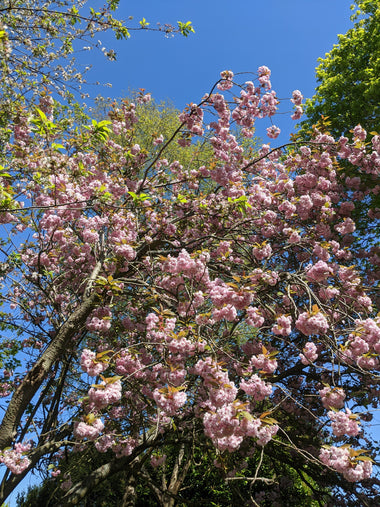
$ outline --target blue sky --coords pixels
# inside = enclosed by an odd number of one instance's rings
[[[169,100],[181,110],[188,102],[198,102],[218,78],[222,70],[229,69],[235,72],[256,71],[259,65],[267,65],[272,71],[272,85],[280,98],[290,97],[293,89],[300,89],[306,98],[312,96],[315,88],[315,69],[318,57],[322,57],[338,42],[337,34],[346,32],[352,25],[350,18],[350,0],[272,0],[264,3],[254,0],[201,0],[182,1],[178,0],[141,0],[132,2],[121,0],[118,16],[126,20],[133,15],[133,20],[126,23],[130,26],[136,26],[144,16],[153,28],[157,22],[174,24],[178,21],[192,21],[196,32],[187,38],[177,35],[173,38],[167,38],[162,34],[151,32],[131,32],[131,38],[127,41],[115,42],[111,34],[99,37],[103,45],[117,50],[117,62],[108,62],[99,51],[81,53],[80,60],[84,65],[91,64],[92,68],[87,77],[89,82],[112,83],[112,88],[90,87],[89,91],[93,96],[98,94],[115,97],[125,96],[129,91],[144,88],[158,100]],[[286,142],[294,123],[287,115],[281,115],[275,121],[283,130],[281,141]],[[266,119],[257,134],[262,135],[270,124]]]

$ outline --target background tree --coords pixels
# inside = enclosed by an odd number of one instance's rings
[[[125,479],[125,472],[120,472],[101,483],[84,498],[83,504],[96,507],[108,506],[119,507],[132,504],[137,506],[176,505],[188,505],[192,506],[203,505],[228,506],[240,503],[248,506],[251,497],[267,497],[261,505],[270,505],[271,499],[287,506],[296,506],[319,507],[319,505],[333,505],[334,497],[328,487],[319,485],[308,476],[306,472],[280,461],[278,457],[271,459],[265,456],[263,467],[265,475],[272,476],[265,484],[261,481],[248,481],[243,477],[255,473],[260,455],[247,461],[246,469],[240,471],[241,477],[228,477],[225,472],[214,464],[217,455],[211,447],[200,452],[194,449],[190,454],[190,463],[187,468],[189,454],[185,452],[178,452],[178,445],[165,450],[165,455],[154,455],[152,461],[147,461],[134,486],[134,498],[131,492],[131,485]],[[54,506],[60,502],[65,493],[60,486],[64,479],[51,477],[44,480],[42,485],[33,487],[17,497],[17,506],[24,507]],[[88,449],[83,453],[70,455],[67,461],[63,460],[59,465],[63,478],[67,469],[74,481],[81,481],[88,473],[110,460],[110,453],[101,455],[93,449]],[[185,461],[185,467],[176,468],[174,462],[182,457]],[[165,496],[163,484],[167,484],[170,495]],[[179,482],[179,486],[176,492],[174,485]]]
[[[307,101],[305,111],[307,119],[301,123],[301,134],[304,135],[311,130],[311,125],[320,123],[322,116],[327,117],[327,123],[328,129],[332,136],[337,137],[341,135],[352,137],[352,131],[358,123],[369,132],[379,130],[380,104],[380,34],[378,29],[380,22],[380,10],[378,2],[373,0],[356,1],[357,8],[351,19],[355,22],[353,27],[344,35],[338,35],[338,42],[329,53],[319,60],[319,65],[316,69],[316,76],[318,84],[315,95]]]
[[[352,17],[354,25],[346,34],[337,36],[339,41],[325,57],[319,59],[319,65],[316,69],[317,86],[315,95],[307,101],[305,109],[306,117],[301,123],[295,139],[310,139],[314,129],[336,138],[343,135],[349,139],[355,138],[359,149],[363,141],[356,138],[355,127],[360,124],[367,132],[379,132],[380,118],[380,36],[378,28],[380,21],[380,10],[378,1],[365,0],[357,2],[352,7],[355,11]],[[378,240],[380,233],[378,214],[380,207],[380,195],[378,191],[378,174],[359,169],[354,156],[341,162],[338,174],[339,183],[346,187],[352,200],[358,201],[352,215],[356,224],[356,235],[362,242],[361,254],[365,263],[366,252],[370,251],[372,255],[379,255],[379,245]]]

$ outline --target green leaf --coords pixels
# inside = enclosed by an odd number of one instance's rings
[[[191,33],[195,33],[195,31],[193,27],[192,28],[192,23],[193,22],[189,21],[185,23],[178,21],[178,27],[181,34],[186,37]]]
[[[43,122],[46,123],[48,120],[45,113],[41,110],[38,108],[36,108],[36,110]]]
[[[140,24],[142,28],[147,28],[145,27],[149,26],[150,23],[147,22],[145,18],[144,18],[138,23]]]

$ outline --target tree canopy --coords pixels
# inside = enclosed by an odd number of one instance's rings
[[[380,253],[369,231],[363,235],[362,215],[370,227],[378,222],[374,184],[364,193],[363,180],[378,177],[380,165],[380,136],[355,125],[351,137],[334,136],[322,125],[314,129],[309,140],[296,139],[279,147],[253,142],[256,121],[276,117],[279,101],[271,85],[269,68],[261,65],[250,82],[226,70],[197,104],[191,103],[181,112],[155,104],[144,89],[133,98],[111,104],[105,117],[69,121],[48,87],[37,87],[35,98],[3,118],[4,139],[0,172],[0,219],[4,232],[0,242],[0,421],[0,502],[4,501],[28,473],[50,474],[50,480],[25,500],[62,505],[90,504],[95,494],[113,496],[112,480],[119,480],[117,491],[124,492],[122,505],[147,505],[148,496],[164,507],[206,503],[272,506],[288,498],[303,505],[368,506],[379,504],[378,444],[367,428],[379,401],[380,323],[376,297]],[[291,96],[296,120],[302,112],[302,93],[296,89]],[[279,130],[274,124],[266,130],[270,139],[276,140]],[[179,30],[187,34],[192,24],[180,23]],[[69,2],[55,3],[63,9],[74,6]],[[214,491],[206,492],[205,479],[209,480]],[[11,29],[3,27],[4,45]]]
[[[378,28],[380,24],[380,9],[377,1],[362,0],[351,6],[355,11],[351,19],[356,23],[345,35],[338,35],[339,42],[325,57],[319,59],[320,63],[316,70],[318,85],[314,96],[306,101],[305,112],[306,117],[301,123],[296,139],[309,139],[314,129],[337,138],[342,135],[349,139],[356,138],[355,129],[358,124],[373,136],[379,131],[380,115],[380,33]],[[340,185],[348,185],[347,190],[355,181],[356,199],[368,201],[362,205],[358,204],[353,213],[357,226],[356,234],[363,238],[363,248],[377,246],[380,232],[379,225],[373,221],[373,215],[380,207],[380,195],[378,191],[378,173],[374,172],[362,172],[358,170],[355,158],[351,157],[341,162],[338,178]]]
[[[303,135],[310,131],[312,125],[320,122],[322,116],[327,117],[329,130],[333,136],[348,135],[358,123],[369,132],[379,130],[380,104],[380,8],[377,0],[364,0],[351,7],[355,10],[351,19],[355,22],[353,27],[345,34],[338,35],[338,42],[329,53],[319,60],[319,65],[316,69],[316,76],[318,84],[315,95],[307,103],[305,110],[307,118],[301,123]]]
[[[28,471],[56,463],[55,476],[62,457],[74,451],[108,453],[107,462],[84,476],[62,476],[62,486],[67,488],[61,504],[70,505],[87,496],[98,484],[123,470],[125,481],[137,491],[140,475],[165,506],[169,500],[186,501],[181,491],[192,456],[214,453],[213,466],[225,481],[243,481],[248,487],[239,489],[245,501],[260,499],[262,505],[273,503],[279,479],[272,470],[286,468],[289,480],[295,472],[312,500],[324,502],[327,485],[336,488],[335,505],[375,500],[377,479],[372,474],[376,443],[367,441],[363,427],[376,401],[379,363],[379,321],[371,298],[376,280],[374,268],[378,261],[375,250],[362,251],[362,240],[356,237],[352,195],[336,181],[341,161],[354,156],[362,171],[378,171],[379,136],[374,136],[364,143],[366,133],[358,127],[353,144],[320,133],[308,146],[294,141],[287,150],[261,145],[255,156],[244,150],[230,130],[232,121],[241,126],[241,134],[250,139],[256,119],[276,113],[277,102],[269,83],[270,70],[263,67],[258,70],[258,83],[238,83],[238,93],[231,107],[223,95],[234,90],[233,73],[224,71],[216,89],[179,115],[180,125],[171,133],[158,133],[143,147],[137,143],[139,129],[138,102],[149,103],[150,95],[143,93],[134,102],[126,101],[110,110],[109,120],[94,121],[81,130],[67,131],[54,116],[54,103],[42,99],[41,106],[14,124],[3,173],[4,188],[13,193],[12,204],[1,215],[9,237],[3,239],[2,338],[4,416],[0,428],[1,461],[7,467],[1,488],[4,500]],[[197,138],[208,154],[201,166],[186,154]],[[166,459],[170,481],[164,487],[153,473]],[[302,98],[295,91],[293,100],[297,108]]]

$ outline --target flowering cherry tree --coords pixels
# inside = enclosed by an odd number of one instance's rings
[[[270,82],[270,69],[259,67],[256,81],[235,84],[232,71],[223,72],[217,84],[197,105],[192,103],[179,117],[181,125],[168,137],[158,131],[149,151],[137,143],[138,116],[136,103],[126,102],[110,111],[109,120],[95,121],[80,133],[64,131],[54,119],[54,103],[46,94],[38,107],[11,126],[13,132],[2,174],[1,221],[8,235],[2,242],[2,375],[0,387],[3,409],[0,430],[0,461],[5,472],[1,489],[3,501],[29,471],[53,463],[52,474],[65,490],[62,505],[74,505],[101,481],[124,469],[135,482],[152,467],[165,467],[166,448],[179,448],[169,485],[154,486],[164,505],[174,505],[192,458],[192,449],[214,450],[214,466],[229,481],[249,481],[250,501],[257,505],[273,505],[277,478],[261,464],[266,459],[276,459],[294,468],[308,488],[308,495],[322,503],[319,486],[337,487],[334,505],[375,500],[378,481],[374,467],[376,445],[365,430],[378,399],[380,319],[375,310],[375,287],[380,251],[366,247],[366,238],[355,235],[355,221],[351,218],[357,201],[367,199],[341,171],[342,159],[356,164],[358,174],[378,174],[380,163],[380,138],[357,127],[353,144],[346,138],[335,139],[317,131],[307,146],[295,141],[279,148],[264,144],[250,157],[230,129],[237,127],[243,137],[252,138],[256,120],[274,117],[279,102]],[[112,454],[111,460],[75,484],[68,474],[61,478],[58,465],[64,453],[87,451]],[[184,165],[167,155],[173,142],[186,151],[198,139],[211,149],[209,158],[200,166],[195,158]],[[302,114],[302,95],[297,89],[292,96],[294,120]],[[274,124],[268,130],[268,138],[276,138],[279,130]],[[256,457],[256,468],[246,473],[246,463]],[[375,222],[379,210],[367,209],[369,218]],[[148,102],[150,97],[141,93],[137,101]]]

